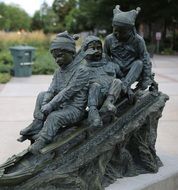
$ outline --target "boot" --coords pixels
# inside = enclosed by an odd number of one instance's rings
[[[89,108],[88,119],[90,126],[95,127],[99,127],[103,125],[101,118],[98,111],[96,107],[92,108],[92,107]]]
[[[43,121],[38,119],[34,119],[32,123],[27,127],[24,129],[20,131],[20,135],[26,136],[33,135],[37,133],[42,129],[43,125]]]
[[[108,96],[101,108],[100,111],[102,113],[110,112],[115,114],[117,111],[117,109],[114,104],[115,100],[114,96],[112,95],[108,95]]]
[[[45,147],[47,143],[43,138],[39,138],[31,145],[30,146],[28,149],[30,153],[31,152],[33,154],[39,154],[41,149]]]

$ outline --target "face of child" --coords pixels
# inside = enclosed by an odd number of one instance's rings
[[[64,68],[73,61],[73,53],[64,49],[55,49],[51,51],[52,55],[53,56],[55,60],[59,67],[60,66],[62,68]]]
[[[90,51],[94,53],[89,54],[91,53],[88,53],[88,54],[86,58],[89,60],[94,61],[98,61],[102,59],[102,46],[101,42],[97,41],[92,41],[94,42],[90,42],[87,47],[87,50],[85,51],[89,52],[90,50],[92,50]]]
[[[131,28],[124,26],[113,26],[113,33],[117,40],[123,42],[127,41],[130,36]]]

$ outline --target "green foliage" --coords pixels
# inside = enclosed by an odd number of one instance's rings
[[[10,73],[12,68],[12,66],[10,65],[6,65],[0,64],[0,73]]]
[[[0,52],[0,66],[1,64],[6,65],[12,65],[12,61],[13,63],[12,58],[12,57],[10,53],[10,51],[8,51],[4,50]]]
[[[162,52],[161,50],[161,54],[164,55],[174,55],[175,53],[175,51],[170,48],[165,48]]]
[[[0,83],[5,83],[9,81],[11,77],[10,74],[12,70],[12,58],[9,51],[4,51],[6,50],[0,52]]]
[[[51,7],[45,6],[45,10],[44,13],[40,12],[41,11],[36,11],[32,19],[32,23],[31,26],[32,30],[42,30],[46,33],[53,33],[57,32],[62,31],[63,27],[61,23],[59,21],[57,16]]]
[[[11,79],[11,75],[8,73],[0,73],[0,83],[6,83]]]
[[[134,9],[141,6],[141,11],[138,16],[136,23],[136,26],[139,26],[140,23],[145,23],[148,27],[148,35],[147,37],[152,43],[155,39],[155,30],[153,24],[157,25],[158,24],[160,25],[158,29],[162,32],[162,39],[165,40],[167,36],[166,35],[167,29],[174,31],[177,26],[178,28],[178,5],[177,0],[161,0],[163,1],[147,0],[142,1],[134,0],[131,1],[127,0],[119,0],[119,2],[116,0],[108,1],[110,0],[55,0],[53,4],[53,8],[59,18],[59,22],[61,23],[61,27],[64,31],[66,29],[73,33],[84,31],[99,29],[105,29],[108,33],[112,32],[112,25],[113,11],[114,7],[118,4],[121,6],[121,10],[126,11]],[[171,48],[177,50],[178,44],[177,46],[176,39],[177,39],[174,34],[171,37]]]
[[[53,9],[58,16],[60,20],[60,21],[64,21],[65,18],[68,13],[74,8],[75,8],[76,4],[77,1],[75,0],[55,0],[53,4]]]
[[[85,15],[83,13],[82,14],[78,8],[74,8],[74,10],[73,8],[65,18],[66,27],[67,31],[75,33],[86,30],[90,29],[90,28],[86,26],[86,19],[87,19]]]
[[[32,68],[32,73],[35,74],[53,74],[56,68],[57,68],[57,64],[55,64],[53,59],[51,55],[48,50],[41,50],[36,53],[36,59],[34,64]]]
[[[0,74],[1,76],[0,83],[4,83],[8,81],[10,79],[10,75],[13,67],[13,59],[9,49],[9,47],[15,46],[24,44],[32,46],[36,48],[34,65],[32,66],[33,74],[53,74],[55,69],[57,68],[57,66],[54,62],[53,58],[49,52],[49,48],[51,37],[50,35],[44,35],[44,33],[38,31],[38,32],[29,33],[25,33],[21,35],[20,35],[15,32],[7,32],[9,33],[4,32],[0,32]]]
[[[45,33],[56,32],[62,31],[61,30],[61,25],[56,14],[55,13],[52,8],[48,8],[47,11],[46,15],[44,15],[42,19],[43,19],[43,27],[44,25],[43,29]]]
[[[70,23],[66,23],[66,17],[71,13],[69,12],[76,8],[77,2],[77,0],[54,0],[53,6],[52,6],[54,11],[58,17],[58,21],[60,24],[60,30],[58,31],[62,31],[66,30],[66,24],[67,25],[68,25],[67,27],[72,27],[70,26],[71,24],[71,19],[73,18],[67,18],[67,22],[70,21],[68,22]],[[69,17],[71,17],[70,15]],[[74,17],[73,19],[75,19]]]
[[[118,1],[114,0],[113,1],[103,0],[96,0],[98,1],[92,0],[80,0],[80,8],[79,6],[80,12],[82,12],[86,17],[86,26],[91,29],[95,28],[100,29],[105,29],[109,31],[111,31],[112,27],[112,21],[113,9],[118,3]]]
[[[40,11],[36,11],[32,19],[31,28],[33,30],[42,30],[43,28],[43,23],[40,13]]]
[[[13,31],[19,30],[21,29],[28,30],[30,29],[31,19],[29,15],[22,9],[14,5],[7,5],[3,3],[0,3],[0,30]]]

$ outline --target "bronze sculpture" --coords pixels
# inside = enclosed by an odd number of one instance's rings
[[[58,65],[59,65],[59,69],[55,73],[51,84],[47,92],[43,92],[39,94],[37,100],[34,113],[34,120],[30,126],[20,132],[22,135],[27,137],[33,135],[33,136],[29,138],[34,138],[35,142],[31,146],[29,149],[32,152],[37,152],[45,146],[46,144],[51,142],[59,129],[66,126],[70,124],[71,125],[81,120],[83,116],[86,105],[86,101],[88,80],[89,75],[87,71],[80,65],[74,61],[75,51],[75,43],[71,36],[67,32],[63,32],[65,33],[58,34],[56,38],[52,41],[50,50]]]
[[[89,82],[88,105],[89,109],[88,116],[89,122],[91,126],[93,126],[97,127],[101,125],[102,127],[102,122],[98,109],[100,109],[100,112],[111,112],[115,113],[116,109],[114,105],[116,102],[118,97],[119,97],[121,90],[121,81],[118,79],[122,77],[122,74],[118,65],[112,62],[107,61],[103,54],[102,46],[102,42],[101,41],[98,37],[92,36],[88,36],[85,40],[82,47],[83,47],[85,55],[85,62],[83,63],[88,70],[89,72]]]
[[[8,159],[4,164],[0,165],[0,188],[3,190],[37,190],[42,189],[67,190],[71,189],[76,190],[102,190],[118,178],[126,176],[133,176],[145,173],[157,172],[162,163],[156,154],[155,145],[157,134],[157,125],[166,101],[168,100],[168,96],[158,91],[158,84],[154,81],[154,77],[151,73],[151,66],[148,54],[145,48],[144,42],[135,32],[134,26],[136,14],[139,11],[121,12],[118,5],[114,11],[113,25],[115,33],[106,38],[105,47],[105,56],[102,52],[101,42],[98,37],[89,36],[84,43],[81,51],[74,59],[75,51],[75,43],[71,36],[67,33],[58,34],[56,38],[52,43],[51,50],[54,57],[61,68],[55,73],[53,81],[48,91],[40,94],[37,100],[33,123],[28,127],[21,131],[22,136],[19,140],[29,139],[33,143],[30,147],[22,152]],[[139,82],[136,88],[132,90],[131,86],[135,81]],[[135,17],[130,19],[132,13]],[[83,59],[84,64],[79,63]],[[131,102],[131,96],[135,98]],[[86,110],[88,104],[89,111]],[[92,127],[92,133],[89,132]]]
[[[121,69],[125,76],[125,80],[123,82],[123,87],[126,91],[135,81],[140,79],[140,75],[142,74],[142,78],[140,82],[141,89],[146,89],[151,82],[150,77],[151,79],[151,64],[147,50],[143,38],[136,33],[135,25],[135,21],[136,17],[140,10],[138,7],[137,10],[133,10],[126,12],[121,11],[119,5],[117,5],[113,12],[114,14],[112,23],[113,29],[113,33],[107,36],[105,41],[104,48],[105,52],[111,60],[119,65]]]

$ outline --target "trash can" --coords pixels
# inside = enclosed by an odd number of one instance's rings
[[[29,46],[15,46],[10,48],[11,53],[13,57],[14,68],[13,66],[14,76],[17,77],[27,77],[32,75],[32,66],[35,54],[35,50],[36,48]]]

